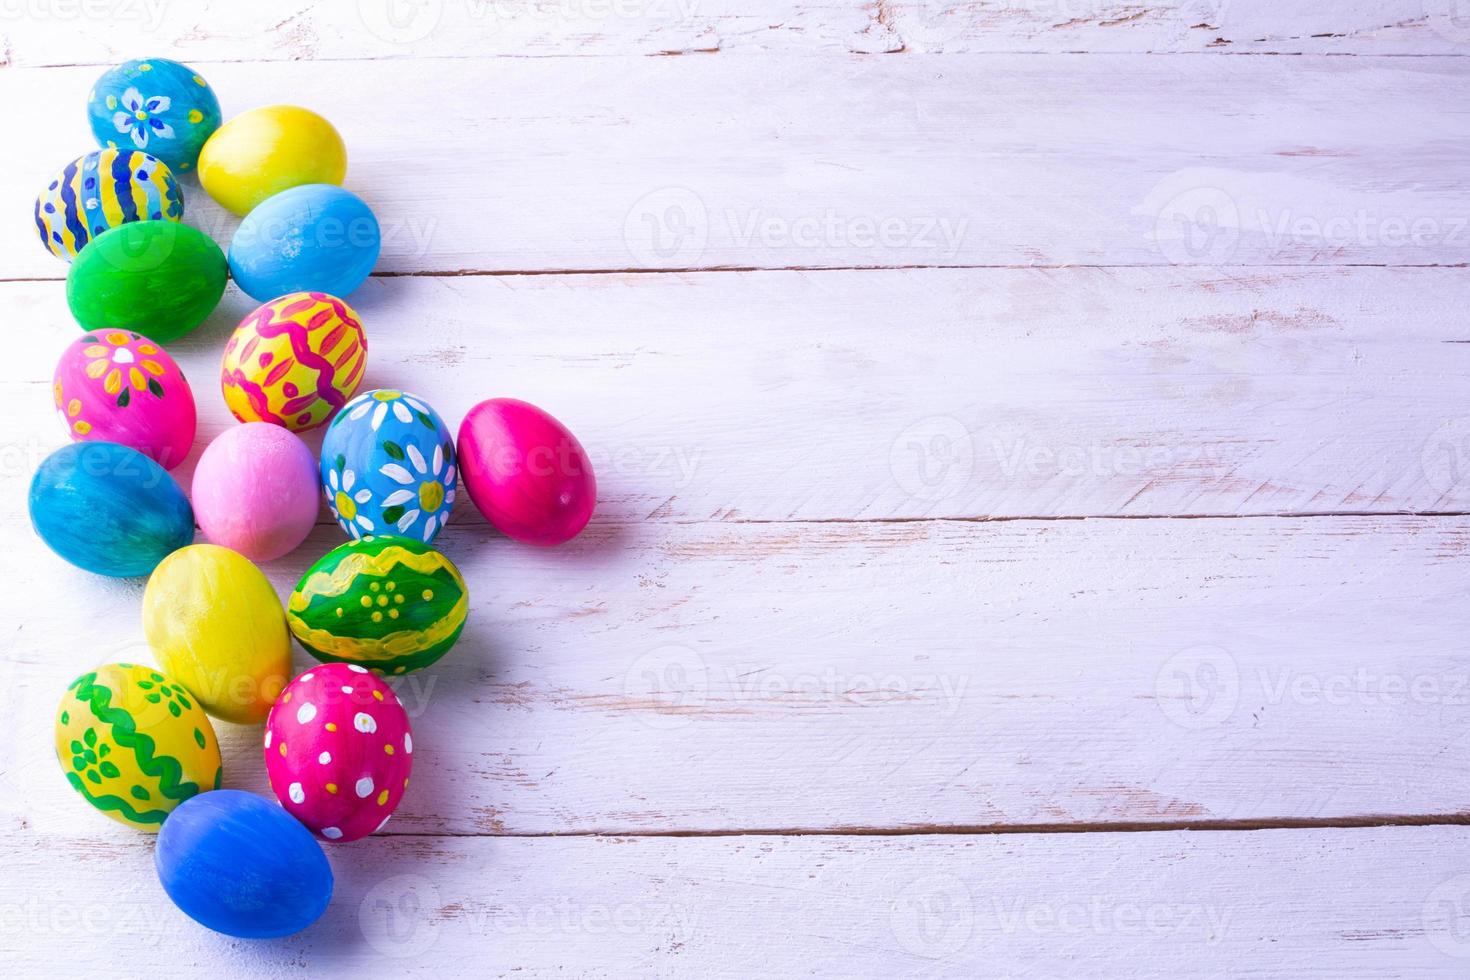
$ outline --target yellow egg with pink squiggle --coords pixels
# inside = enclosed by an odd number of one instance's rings
[[[243,319],[227,343],[221,370],[222,389],[227,406],[240,422],[265,421],[299,433],[324,424],[356,393],[365,372],[368,345],[357,313],[341,299],[321,292],[297,292],[268,301]]]

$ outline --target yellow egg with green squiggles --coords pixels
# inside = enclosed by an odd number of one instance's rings
[[[155,833],[173,808],[198,793],[220,788],[222,772],[220,750],[208,717],[185,688],[153,668],[121,663],[101,666],[71,682],[60,703],[55,724],[56,755],[69,784],[94,807],[116,821]]]

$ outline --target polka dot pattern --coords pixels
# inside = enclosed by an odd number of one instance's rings
[[[408,719],[394,692],[381,677],[354,664],[333,663],[314,667],[287,686],[267,720],[264,738],[266,768],[272,787],[284,808],[322,839],[346,843],[379,830],[398,805],[406,789],[411,769],[412,741]]]

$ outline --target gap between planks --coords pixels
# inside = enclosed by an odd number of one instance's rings
[[[953,271],[982,270],[1017,271],[1153,270],[1158,269],[1207,269],[1228,273],[1255,270],[1308,269],[1444,269],[1453,270],[1470,268],[1470,262],[1450,263],[1407,263],[1401,264],[1358,262],[1275,263],[1260,265],[1223,265],[1208,263],[1162,263],[1147,263],[939,264],[809,265],[773,266],[712,265],[691,267],[573,268],[507,270],[427,270],[374,272],[370,278],[445,278],[571,276],[668,275],[775,273]],[[0,284],[65,282],[66,275],[37,277],[0,277]]]
[[[995,824],[918,826],[836,826],[828,828],[753,828],[708,830],[579,831],[557,832],[385,832],[380,836],[410,838],[677,838],[716,838],[761,836],[816,837],[878,837],[1020,835],[1062,835],[1100,833],[1237,832],[1325,829],[1365,829],[1470,825],[1470,813],[1318,818],[1292,818],[1104,823]]]
[[[1386,59],[1449,59],[1470,57],[1470,52],[1443,51],[1431,52],[1346,52],[1260,51],[1218,49],[1185,51],[1151,50],[1019,50],[1005,49],[915,52],[906,48],[868,51],[834,49],[828,53],[814,52],[808,57],[851,58],[889,57],[902,55],[951,58],[1020,57],[1169,57],[1352,58],[1365,60]],[[345,57],[311,57],[313,63],[338,64],[404,61],[421,62],[458,62],[512,60],[539,61],[568,60],[610,60],[630,58],[660,58],[724,54],[738,58],[751,58],[752,54],[727,52],[717,48],[690,48],[620,54],[588,53],[433,55],[410,54]],[[9,61],[0,61],[0,72],[9,69],[31,71],[112,67],[116,61],[86,61],[19,65]],[[268,64],[299,59],[266,59],[257,58],[190,58],[189,65]],[[1334,35],[1313,35],[1314,40]]]

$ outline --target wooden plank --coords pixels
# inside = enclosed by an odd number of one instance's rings
[[[790,49],[815,54],[926,52],[1133,52],[1399,54],[1464,54],[1470,25],[1449,0],[1350,0],[1334,3],[1233,3],[1215,0],[777,0],[429,0],[412,4],[370,0],[349,4],[309,4],[294,0],[242,4],[211,0],[183,5],[134,0],[96,4],[14,4],[0,20],[0,40],[8,63],[22,66],[104,64],[149,53],[203,64],[217,61],[653,55],[720,52],[749,56]]]
[[[509,394],[535,401],[565,420],[589,449],[599,476],[601,516],[615,520],[790,520],[1460,511],[1470,509],[1470,415],[1462,406],[1470,336],[1458,311],[1470,307],[1470,278],[1463,269],[1250,269],[1228,274],[1199,269],[1159,269],[959,270],[374,279],[352,299],[367,322],[371,350],[367,385],[406,388],[430,399],[452,426],[481,398]],[[74,334],[58,282],[0,284],[0,300],[18,324],[0,372],[0,404],[19,434],[16,465],[0,468],[0,487],[19,500],[38,460],[65,439],[47,390],[58,351]],[[233,421],[218,396],[218,358],[230,329],[254,304],[233,290],[206,327],[172,347],[194,385],[203,420],[196,452]],[[466,499],[459,520],[480,520]]]
[[[1042,265],[1461,264],[1470,230],[1470,208],[1460,190],[1470,178],[1470,117],[1460,111],[1460,62],[1454,58],[1320,59],[1039,56],[828,58],[774,55],[761,59],[688,58],[584,59],[570,76],[556,59],[436,61],[430,78],[415,61],[218,64],[209,73],[230,114],[254,104],[304,100],[336,122],[352,151],[348,183],[375,207],[386,231],[380,271],[513,271],[778,267]],[[22,215],[53,172],[91,143],[78,115],[74,130],[52,124],[59,98],[82,105],[94,68],[8,70],[0,75],[0,102],[16,107],[15,130],[27,133],[26,152],[0,159],[0,205]],[[26,221],[0,227],[0,278],[61,277],[66,268],[40,246]],[[224,241],[233,225],[195,189],[187,216]]]
[[[1461,978],[1469,950],[1464,909],[1470,880],[1448,856],[1463,851],[1464,828],[1426,827],[1364,830],[895,838],[785,837],[594,839],[379,838],[329,849],[337,878],[334,899],[322,921],[292,938],[252,943],[208,934],[170,906],[154,879],[150,846],[142,835],[122,831],[102,842],[22,835],[7,858],[8,895],[0,951],[19,976],[150,976],[165,951],[171,970],[247,976],[315,975],[490,976],[550,975],[747,977],[1054,976],[1175,978],[1233,976]]]
[[[552,551],[515,546],[482,528],[454,528],[440,544],[470,582],[471,612],[465,637],[438,666],[395,682],[416,729],[414,783],[389,832],[476,833],[638,832],[1255,822],[1461,813],[1470,808],[1470,762],[1459,749],[1470,707],[1470,679],[1460,650],[1470,622],[1464,595],[1470,518],[1365,518],[766,524],[598,523],[572,544]],[[11,589],[0,595],[0,615],[24,627],[4,637],[6,712],[17,733],[10,778],[18,806],[0,820],[69,834],[103,819],[75,801],[49,750],[51,712],[66,682],[97,662],[146,660],[138,612],[143,583],[98,580],[49,556],[14,510],[3,516],[11,563],[45,577],[46,591]],[[264,790],[259,729],[221,725],[229,785]],[[266,569],[282,594],[342,534],[322,528],[296,554]]]

